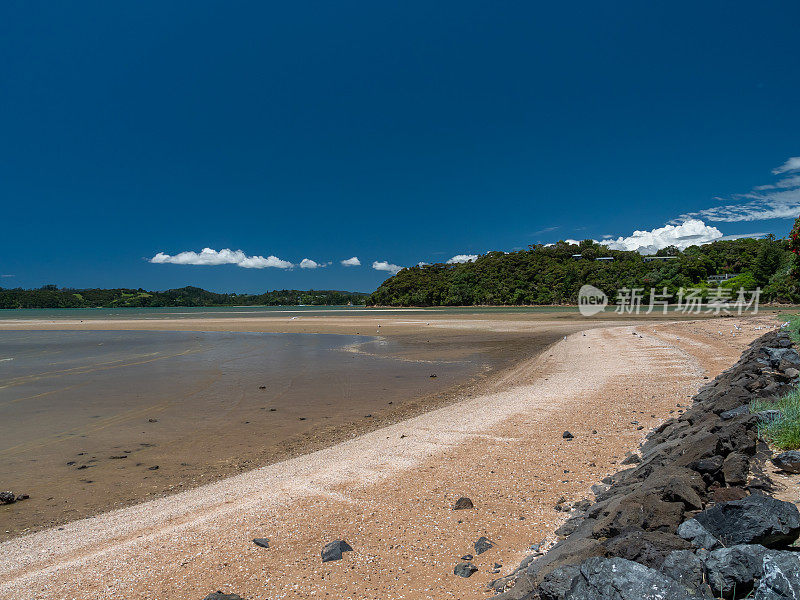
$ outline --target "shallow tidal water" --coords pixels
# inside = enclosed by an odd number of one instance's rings
[[[220,475],[254,467],[291,452],[299,438],[386,411],[406,400],[438,392],[467,379],[485,364],[479,352],[458,360],[414,360],[392,340],[359,336],[316,334],[170,332],[151,331],[0,331],[0,488],[31,495],[31,499],[0,508],[0,539],[100,511],[202,483]]]

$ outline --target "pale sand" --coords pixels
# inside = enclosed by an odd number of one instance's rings
[[[182,493],[0,544],[0,597],[51,598],[123,598],[198,599],[219,588],[250,599],[327,597],[338,598],[474,598],[487,594],[488,570],[497,561],[507,574],[525,554],[525,547],[549,536],[564,516],[552,509],[561,495],[572,501],[585,496],[590,485],[615,470],[626,449],[634,449],[647,431],[687,401],[701,384],[734,362],[746,344],[765,331],[755,331],[756,324],[775,326],[773,319],[762,317],[596,329],[574,334],[504,377],[498,392],[458,402],[317,452]],[[474,560],[480,571],[468,580],[453,576],[453,567],[481,534],[490,537],[497,546]],[[324,542],[344,537],[355,549],[339,562],[321,564],[319,552]],[[451,511],[452,502],[462,494],[474,500],[475,510]],[[270,537],[270,550],[252,545],[252,537]],[[576,436],[571,442],[561,438],[566,428]],[[735,338],[730,332],[735,322],[743,327]]]

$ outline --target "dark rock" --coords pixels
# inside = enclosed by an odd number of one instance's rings
[[[352,551],[352,547],[344,540],[336,540],[329,543],[324,546],[321,553],[323,563],[325,562],[341,560],[344,552]]]
[[[15,494],[11,491],[6,491],[4,492],[0,492],[0,505],[13,503],[17,500]]]
[[[726,457],[722,467],[725,483],[730,486],[742,485],[746,483],[749,473],[749,457],[739,452],[732,452]]]
[[[473,503],[470,498],[466,497],[460,497],[455,503],[452,510],[457,510],[470,509],[474,508]]]
[[[782,452],[771,459],[773,464],[778,468],[784,471],[792,473],[800,473],[800,451],[793,450]]]
[[[254,544],[260,547],[265,548],[269,548],[269,539],[267,538],[257,538],[253,539]]]
[[[785,375],[791,379],[794,379],[800,376],[800,370],[794,367],[789,367],[784,370]]]
[[[571,587],[574,580],[580,573],[580,569],[578,565],[565,565],[554,570],[543,578],[538,587],[539,597],[543,600],[563,600],[565,596]]]
[[[720,542],[704,527],[695,519],[689,519],[681,524],[678,528],[677,533],[680,537],[690,542],[694,547],[703,548],[710,550],[719,546]]]
[[[689,542],[674,534],[660,531],[637,531],[625,532],[602,543],[608,551],[608,555],[631,560],[652,568],[660,568],[668,555],[677,550],[688,550],[692,547]]]
[[[713,490],[711,496],[712,501],[715,503],[723,503],[742,499],[748,496],[747,492],[744,488],[736,486],[738,487],[718,488]]]
[[[487,537],[481,536],[474,544],[476,555],[479,555],[491,549],[494,545]]]
[[[759,493],[739,500],[718,504],[697,514],[694,518],[726,546],[741,544],[759,544],[769,547],[781,547],[789,545],[797,539],[800,534],[800,512],[794,504],[778,500]]]
[[[700,597],[711,598],[711,591],[706,582],[704,562],[697,554],[689,550],[678,550],[669,554],[665,559],[660,569],[662,573],[675,580],[690,593]]]
[[[729,597],[735,592],[737,596],[742,597],[748,593],[753,587],[754,581],[760,578],[763,572],[763,559],[766,549],[759,545],[735,545],[735,546],[714,550],[704,561],[709,583],[715,595]]]
[[[158,422],[158,420],[153,418],[150,418],[149,417],[148,422],[153,423]]]
[[[604,559],[600,558],[591,558],[580,565],[580,573],[575,579],[571,588],[565,596],[566,600],[697,600],[696,596],[691,595],[676,581],[655,570],[631,561],[619,558]]]
[[[17,502],[26,500],[30,498],[31,497],[27,494],[21,494],[17,496],[16,499]]]
[[[475,557],[471,554],[467,554],[461,557],[462,562],[463,561],[470,561]]]
[[[454,567],[454,574],[464,578],[468,578],[478,571],[478,568],[470,562],[462,562]]]
[[[221,591],[217,591],[206,596],[203,600],[245,600],[237,594],[226,594]]]
[[[573,439],[574,437],[575,436],[568,431],[564,431],[562,435],[562,438],[567,439]]]
[[[711,474],[721,469],[724,462],[724,457],[717,455],[706,459],[702,459],[696,463],[695,468],[698,472]]]
[[[755,591],[754,600],[783,600],[800,598],[800,559],[795,552],[782,552],[770,551],[765,554],[763,560],[763,574]]]
[[[559,567],[570,564],[578,564],[589,558],[596,557],[604,557],[608,554],[606,549],[599,540],[574,535],[561,541],[554,546],[544,555],[530,562],[525,569],[526,574],[536,581],[540,581],[546,575]]]
[[[155,466],[148,467],[148,470],[158,470],[159,468],[159,466],[157,465],[153,465]]]
[[[641,463],[641,459],[638,454],[629,452],[624,460],[619,464],[625,465],[629,465]]]
[[[749,414],[749,405],[742,405],[742,406],[727,411],[721,412],[720,417],[724,420],[728,420],[734,418],[738,416]]]

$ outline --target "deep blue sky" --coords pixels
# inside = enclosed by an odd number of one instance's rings
[[[374,260],[407,265],[561,239],[630,235],[634,229],[655,229],[685,214],[749,200],[738,195],[781,179],[770,172],[800,153],[798,2],[421,2],[25,2],[4,2],[0,10],[0,271],[0,286],[140,287],[162,289],[190,284],[221,291],[255,291],[277,288],[332,288],[371,291],[389,274],[371,269]],[[314,270],[153,264],[146,260],[161,252],[199,251],[208,246],[299,263],[303,257],[334,264]],[[725,235],[789,231],[790,218],[712,223]],[[759,200],[785,216],[800,199],[798,187],[784,184],[777,196]],[[344,268],[338,261],[356,255],[363,266]]]

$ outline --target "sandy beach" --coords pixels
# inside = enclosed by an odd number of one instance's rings
[[[587,495],[589,486],[616,469],[625,452],[634,448],[650,428],[679,410],[703,382],[731,365],[750,341],[775,324],[773,316],[620,325],[613,322],[565,322],[562,338],[541,354],[501,373],[477,395],[454,398],[449,404],[359,435],[330,447],[183,492],[7,541],[0,546],[0,595],[45,598],[201,598],[218,588],[250,599],[328,597],[375,598],[477,598],[487,594],[485,583],[513,569],[530,545],[551,538],[563,515],[553,509],[561,498],[574,501]],[[481,535],[490,538],[496,546],[474,560],[480,571],[467,580],[453,576],[453,567]],[[320,547],[335,539],[346,539],[354,549],[339,562],[321,564]],[[491,327],[524,331],[524,321],[509,319],[504,325],[472,323],[468,328],[491,332]],[[476,508],[453,512],[452,503],[460,496],[470,496]],[[251,539],[269,537],[270,549],[256,547]],[[442,330],[464,332],[442,321]],[[733,324],[741,325],[741,332],[733,336]],[[569,429],[575,439],[561,437]]]

